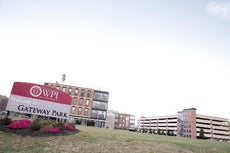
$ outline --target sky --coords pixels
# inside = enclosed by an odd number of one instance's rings
[[[1,70],[0,81],[0,94],[9,96],[14,82],[27,82],[39,84],[46,82],[60,82],[62,74],[66,74],[66,84],[88,87],[109,92],[109,109],[116,110],[120,112],[136,115],[137,118],[141,116],[154,116],[173,115],[186,108],[196,108],[198,114],[230,118],[230,111],[229,107],[230,95],[230,0],[192,0],[114,0],[34,0],[0,0],[0,66]]]

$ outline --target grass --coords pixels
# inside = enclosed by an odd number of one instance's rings
[[[72,135],[62,136],[38,137],[22,136],[11,133],[7,133],[0,131],[0,153],[42,153],[75,153],[73,152],[80,153],[230,153],[230,143],[224,142],[219,142],[207,140],[196,140],[183,138],[164,136],[145,134],[136,132],[132,132],[120,130],[115,130],[100,128],[81,126],[77,126],[80,132]]]

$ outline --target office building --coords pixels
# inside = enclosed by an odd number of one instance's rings
[[[134,129],[136,128],[135,123],[135,115],[128,114],[124,113],[119,113],[118,111],[112,110],[108,110],[107,116],[106,123],[107,128],[116,129],[126,129],[126,130],[130,129]]]
[[[152,117],[141,117],[138,121],[138,129],[139,131],[146,130],[150,131],[151,130],[157,131],[160,130],[165,134],[167,135],[167,133],[173,132],[173,134],[181,137],[192,138],[201,138],[202,132],[203,134],[203,138],[208,139],[217,140],[230,141],[230,128],[229,119],[218,117],[203,115],[197,114],[195,108],[189,108],[179,112],[175,115],[164,116]]]
[[[72,118],[77,122],[75,123],[99,127],[105,127],[105,121],[107,113],[109,94],[110,93],[106,91],[102,91],[89,88],[75,86],[56,83],[46,83],[44,84],[60,90],[68,94],[72,97],[72,103],[69,115]]]

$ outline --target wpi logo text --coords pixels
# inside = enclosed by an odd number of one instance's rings
[[[48,89],[43,88],[43,90],[40,86],[34,85],[36,86],[32,86],[30,89],[30,95],[34,97],[41,97],[51,99],[58,99],[58,93],[59,92]]]

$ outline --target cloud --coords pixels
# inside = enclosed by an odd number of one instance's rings
[[[221,19],[230,20],[230,2],[210,2],[207,6],[207,12],[211,15],[221,18]]]

